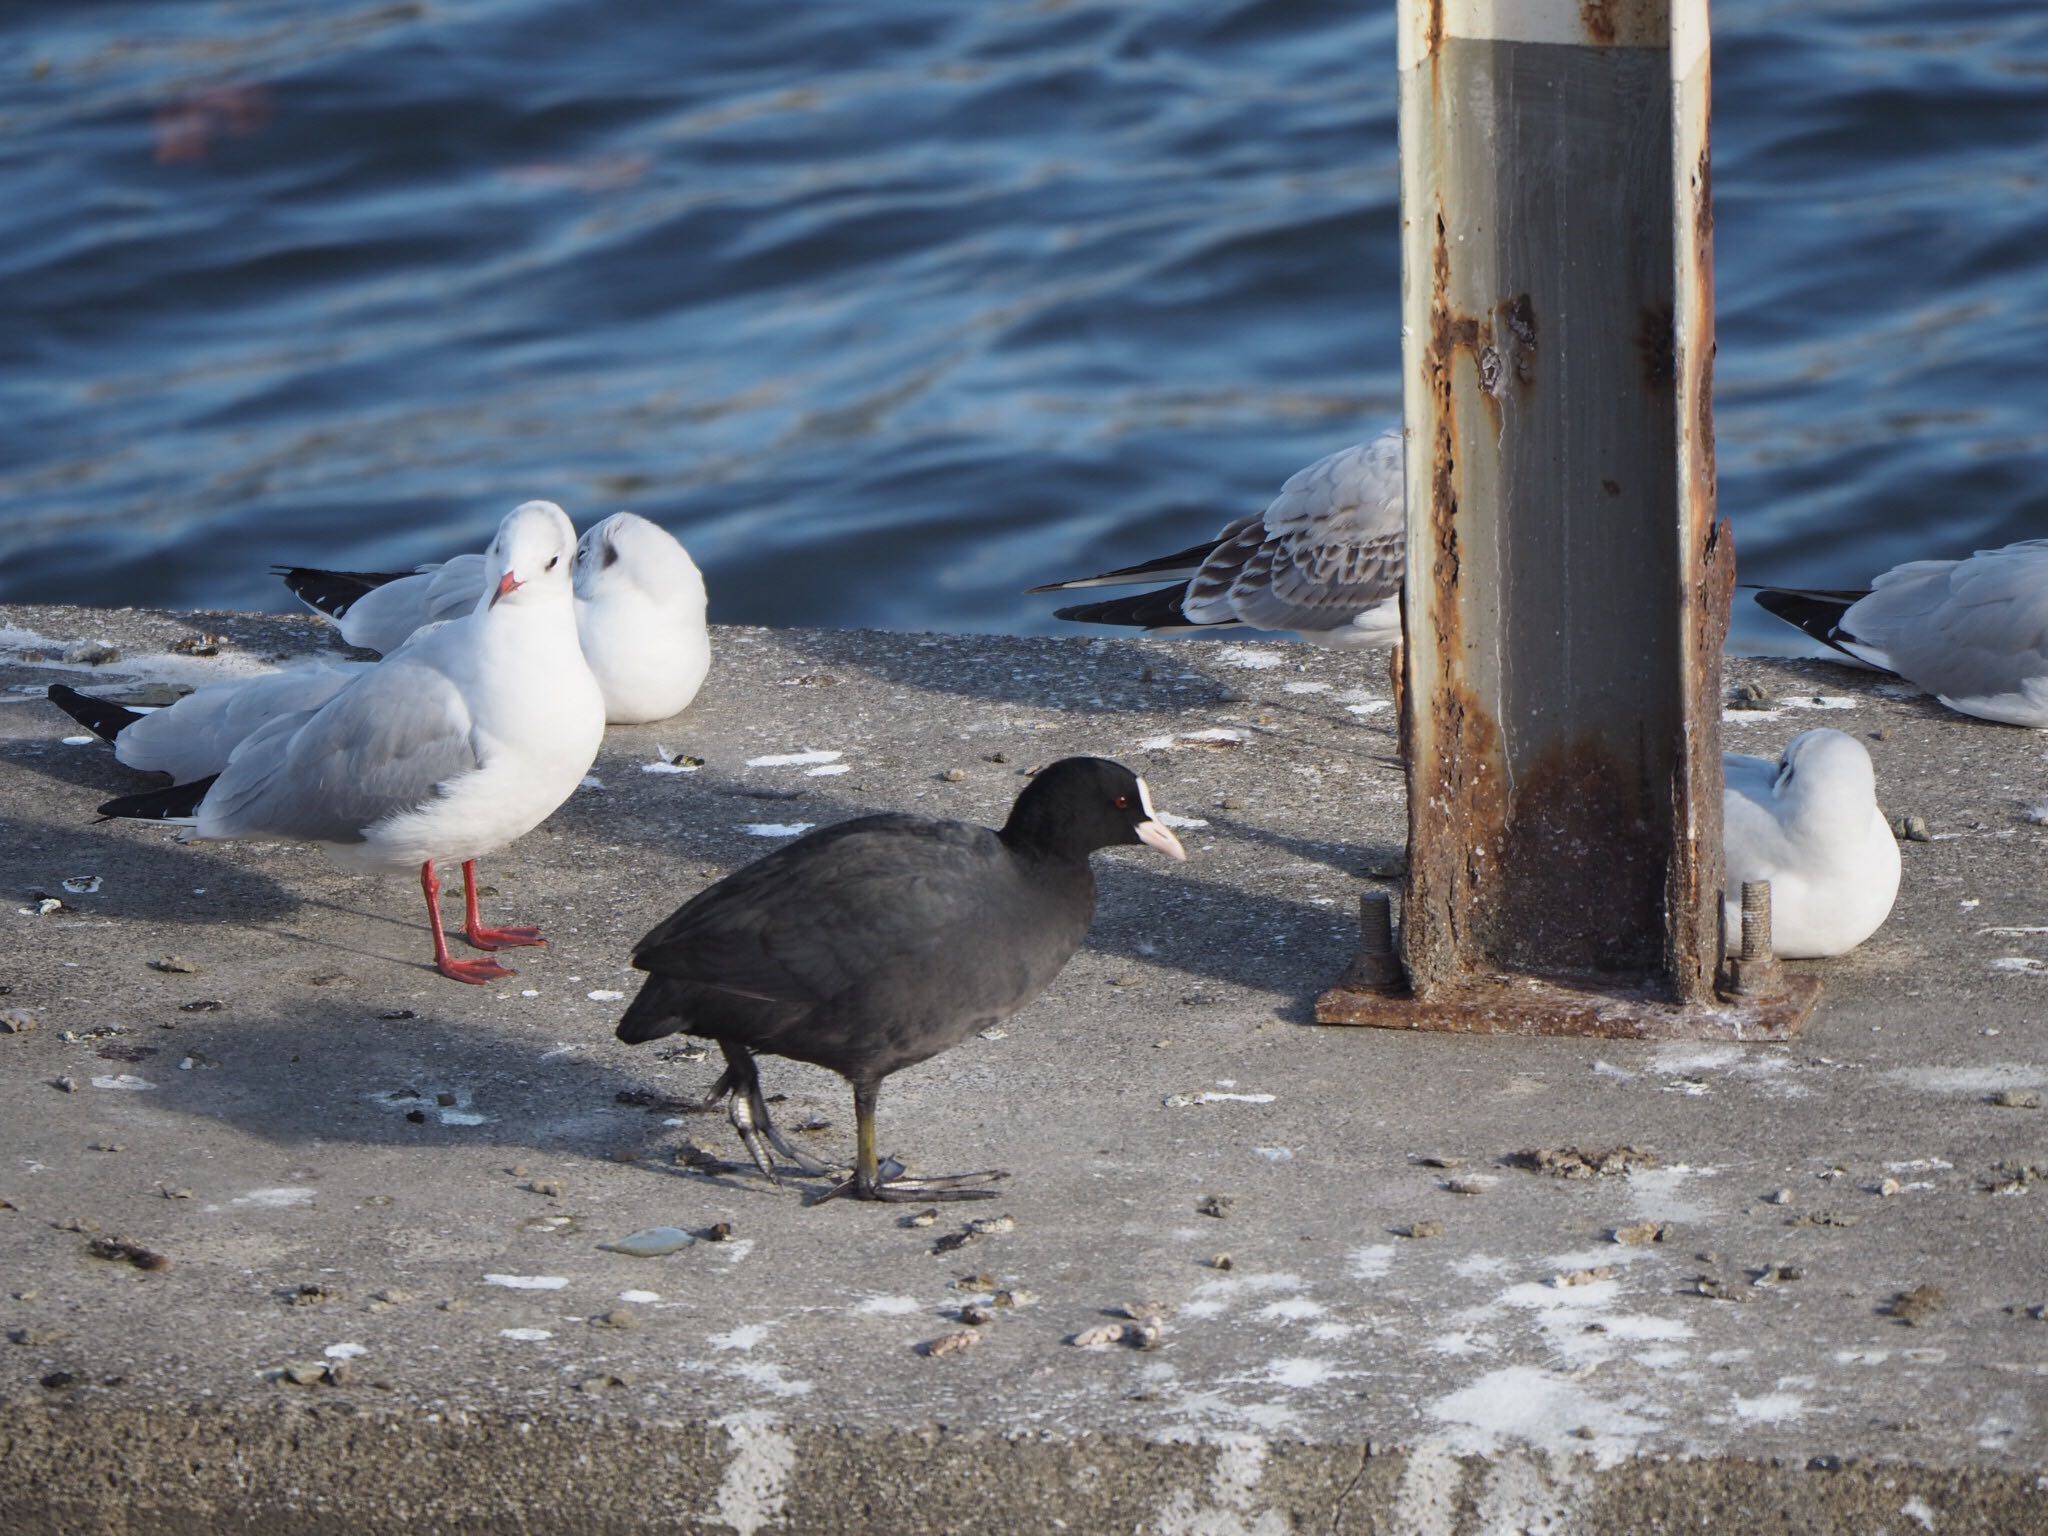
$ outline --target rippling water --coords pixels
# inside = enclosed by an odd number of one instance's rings
[[[1398,248],[1392,7],[1386,3],[846,0],[428,0],[388,5],[306,0],[50,1],[0,8],[0,207],[0,598],[286,608],[270,559],[388,569],[479,545],[511,503],[545,495],[585,522],[624,505],[664,522],[697,554],[723,621],[1047,631],[1051,604],[1021,587],[1185,543],[1265,501],[1288,472],[1398,413]],[[2036,0],[1719,0],[1715,21],[1721,489],[1749,578],[1850,584],[1900,559],[2048,534],[2048,20]],[[1739,615],[1738,643],[1778,642],[1770,619]]]

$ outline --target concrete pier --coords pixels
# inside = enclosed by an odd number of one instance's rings
[[[486,916],[548,930],[513,982],[469,989],[433,976],[416,885],[336,873],[303,847],[179,844],[172,829],[92,821],[100,799],[144,784],[31,691],[195,683],[329,646],[323,627],[300,619],[0,608],[0,925],[0,1322],[0,1531],[1233,1532],[2015,1532],[2048,1528],[2048,760],[2043,735],[1987,725],[1828,665],[1730,660],[1729,679],[1767,697],[1726,717],[1726,745],[1767,755],[1818,723],[1854,731],[1870,745],[1887,814],[1919,818],[1896,911],[1874,940],[1824,970],[1826,999],[1796,1044],[1707,1046],[1387,1033],[1306,1023],[1353,948],[1358,891],[1398,879],[1407,815],[1381,661],[1288,646],[718,630],[711,683],[681,719],[611,732],[588,785],[542,829],[483,866]],[[1028,768],[1075,751],[1117,756],[1147,775],[1160,808],[1190,819],[1185,867],[1124,850],[1097,858],[1103,895],[1092,940],[1047,995],[1005,1028],[889,1081],[879,1106],[883,1147],[924,1171],[1008,1167],[1005,1197],[908,1226],[906,1207],[805,1206],[752,1173],[723,1118],[680,1111],[715,1075],[683,1039],[632,1049],[612,1040],[632,941],[692,891],[773,846],[779,830],[888,807],[999,822]],[[850,1093],[825,1072],[764,1059],[781,1121],[835,1157],[851,1147]],[[631,1258],[600,1246],[657,1224],[699,1236],[666,1258]],[[1160,1320],[1152,1348],[1068,1342],[1128,1312]]]

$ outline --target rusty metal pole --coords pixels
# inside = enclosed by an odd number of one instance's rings
[[[1694,0],[1399,0],[1408,541],[1406,685],[1410,843],[1399,947],[1409,986],[1396,992],[1339,985],[1318,1003],[1319,1020],[1410,1028],[1700,1038],[1786,1038],[1810,1011],[1818,985],[1797,977],[1769,996],[1718,992],[1722,938],[1720,662],[1735,571],[1731,534],[1716,518],[1712,409],[1713,325],[1707,0]]]

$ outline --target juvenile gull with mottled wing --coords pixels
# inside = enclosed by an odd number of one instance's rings
[[[1139,626],[1154,632],[1198,632],[1230,626],[1293,632],[1312,643],[1346,649],[1390,645],[1400,638],[1400,598],[1405,562],[1406,519],[1402,436],[1398,428],[1328,456],[1293,475],[1263,513],[1232,521],[1216,539],[1133,566],[1031,589],[1037,593],[1165,579],[1175,583],[1136,596],[1058,609],[1055,616],[1073,621]]]

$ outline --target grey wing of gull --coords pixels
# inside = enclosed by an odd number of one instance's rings
[[[242,743],[198,809],[197,824],[201,838],[270,836],[331,843],[363,842],[365,829],[388,816],[417,807],[434,797],[442,783],[479,767],[469,706],[452,679],[424,661],[399,655],[370,670],[320,708],[276,718]]]
[[[415,573],[384,584],[358,599],[338,623],[344,639],[350,645],[389,655],[421,626],[461,616],[475,610],[486,578],[483,554],[465,554],[441,564],[422,566]]]
[[[1183,610],[1196,622],[1238,621],[1264,629],[1318,631],[1338,628],[1400,592],[1405,562],[1405,492],[1401,437],[1396,430],[1334,454],[1293,475],[1260,520],[1248,520],[1212,554],[1190,584]]]
[[[1981,699],[2019,692],[2028,681],[2048,677],[2048,540],[2034,540],[1980,553],[1960,562],[1914,562],[1879,577],[1872,592],[1844,614],[1843,628],[1882,650],[1893,670],[1920,686],[1949,699]]]
[[[176,783],[187,783],[219,773],[229,761],[235,748],[272,718],[316,709],[367,669],[365,664],[315,664],[267,675],[209,685],[134,722],[120,733],[114,745],[118,759],[132,768],[169,773]]]
[[[481,552],[456,556],[446,562],[434,573],[427,590],[423,622],[438,622],[461,617],[474,611],[483,595],[483,590],[487,577],[486,558]]]

